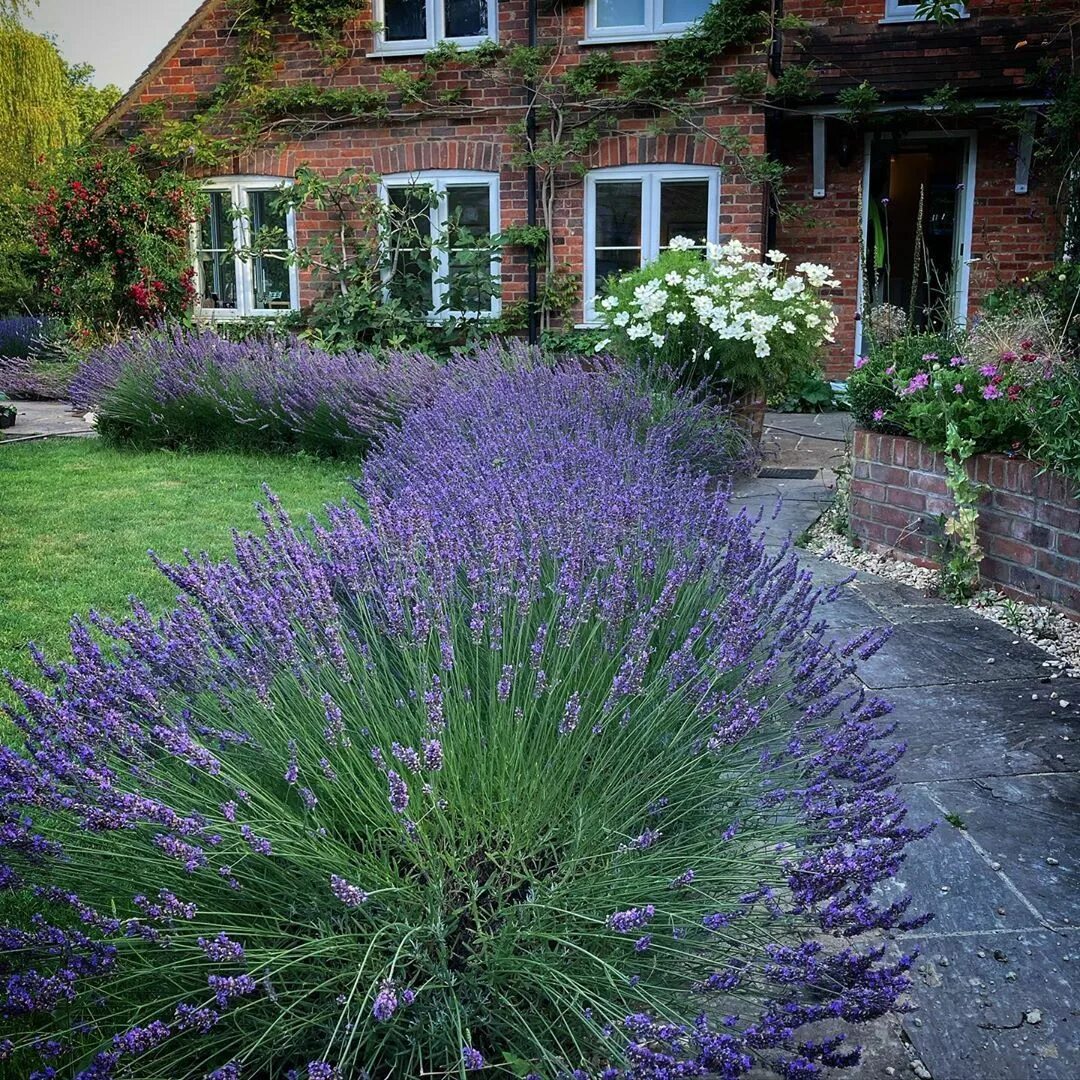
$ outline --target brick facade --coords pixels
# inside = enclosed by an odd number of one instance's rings
[[[732,51],[717,62],[703,90],[708,103],[690,123],[656,135],[654,116],[628,116],[593,146],[584,169],[623,164],[700,164],[722,168],[718,232],[764,252],[770,238],[797,263],[805,259],[831,264],[843,283],[835,295],[841,325],[826,360],[829,375],[843,377],[851,368],[861,304],[858,288],[864,133],[835,116],[828,121],[827,196],[812,198],[811,116],[818,101],[826,108],[841,88],[858,83],[864,66],[876,64],[884,101],[908,101],[915,92],[958,78],[966,95],[1026,96],[1032,67],[1052,48],[1065,48],[1064,34],[1050,44],[1042,27],[1058,25],[1071,0],[987,0],[969,5],[972,16],[953,27],[919,24],[881,25],[886,0],[785,0],[783,12],[807,20],[809,31],[783,33],[783,62],[815,65],[821,95],[802,113],[773,113],[736,95],[726,79],[739,69],[769,70],[765,46]],[[464,105],[435,114],[423,107],[390,100],[391,120],[372,123],[327,119],[323,127],[300,136],[285,126],[266,140],[269,148],[237,157],[214,173],[288,177],[303,163],[331,175],[347,167],[378,173],[470,168],[499,173],[502,228],[527,223],[526,171],[515,161],[520,139],[510,131],[526,114],[525,90],[507,88],[465,62],[438,70],[430,97],[465,89]],[[993,285],[1052,263],[1061,231],[1051,207],[1052,196],[1034,172],[1027,195],[1014,193],[1016,147],[993,121],[992,112],[981,111],[963,123],[979,135],[970,296],[973,308]],[[162,104],[169,118],[187,118],[208,100],[238,50],[228,0],[207,0],[103,125],[111,138],[128,138],[140,128],[140,106]],[[390,70],[422,71],[420,56],[371,56],[375,38],[368,22],[362,19],[347,29],[348,57],[329,69],[311,41],[282,25],[276,34],[277,84],[388,89],[382,77]],[[770,152],[789,166],[785,199],[794,214],[770,221],[768,192],[746,181],[712,136],[724,131],[744,136],[750,153]],[[584,185],[579,171],[567,169],[558,179],[553,245],[556,261],[578,277],[584,270]],[[585,0],[540,6],[538,41],[559,44],[556,70],[576,65],[597,48],[585,44]],[[502,0],[498,5],[498,41],[506,46],[528,43],[528,0]],[[502,262],[504,304],[527,297],[528,259],[523,249],[509,249]],[[653,42],[604,45],[620,61],[649,60],[656,54]],[[297,223],[300,244],[313,240],[329,226],[329,218],[306,212]],[[307,277],[301,281],[302,304],[317,298],[318,285]],[[580,300],[569,321],[584,317]]]
[[[453,64],[437,73],[429,97],[466,87],[468,104],[446,116],[391,101],[394,117],[389,123],[330,125],[324,131],[299,138],[285,130],[274,139],[274,148],[237,157],[223,173],[289,177],[302,164],[332,175],[347,167],[379,173],[472,168],[500,173],[501,228],[527,224],[526,175],[514,161],[521,139],[509,130],[525,117],[526,95],[498,85],[481,71]],[[676,125],[669,133],[654,135],[655,119],[630,116],[592,146],[584,168],[663,163],[722,167],[719,234],[763,251],[766,231],[765,195],[760,185],[748,183],[730,164],[718,142],[696,136],[692,127]],[[188,117],[219,82],[236,49],[228,3],[212,1],[160,63],[135,88],[111,122],[113,137],[137,132],[139,106],[165,103],[169,118]],[[421,56],[369,56],[375,44],[372,30],[361,21],[349,29],[350,56],[344,63],[328,71],[312,42],[285,30],[277,35],[278,85],[309,83],[319,86],[388,89],[382,78],[386,70],[424,71]],[[694,122],[713,136],[728,128],[745,137],[748,151],[759,154],[765,151],[765,121],[758,107],[737,98],[726,80],[741,66],[762,66],[763,56],[746,49],[725,55],[703,89],[718,104],[702,112]],[[559,177],[553,242],[556,258],[570,274],[584,274],[584,185],[579,172],[568,169]],[[537,39],[543,43],[562,41],[559,67],[575,65],[596,48],[577,44],[585,35],[585,5],[578,3],[540,14]],[[503,0],[499,4],[498,41],[505,46],[528,44],[527,0]],[[513,248],[504,254],[501,273],[504,305],[527,298],[527,255]],[[655,43],[637,42],[605,47],[620,61],[648,60],[655,55]],[[298,241],[302,246],[316,237],[328,221],[307,213],[297,221]],[[303,280],[300,301],[307,304],[318,294],[314,282]],[[580,301],[570,320],[579,322],[584,315]]]
[[[980,568],[983,579],[1010,593],[1080,615],[1080,490],[1062,474],[1043,472],[1037,463],[995,454],[976,455],[967,465],[974,480],[987,487],[979,505],[979,536],[985,555]],[[939,552],[939,515],[951,513],[953,504],[946,485],[943,456],[910,438],[855,430],[849,513],[850,527],[866,548],[932,566]]]

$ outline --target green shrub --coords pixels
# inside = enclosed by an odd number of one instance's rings
[[[34,210],[33,235],[41,263],[42,288],[55,313],[88,333],[110,335],[119,327],[138,326],[187,313],[194,295],[189,230],[198,205],[198,185],[177,175],[150,176],[129,152],[83,148],[66,155],[53,174]]]
[[[1080,263],[1063,263],[1026,279],[997,288],[987,295],[982,304],[983,311],[989,315],[1019,315],[1046,312],[1053,323],[1061,330],[1063,343],[1068,351],[1076,353],[1080,350]]]
[[[780,411],[788,413],[812,413],[835,409],[847,404],[846,399],[842,402],[829,382],[816,373],[811,372],[792,379],[786,394],[775,403]]]
[[[963,353],[964,341],[945,334],[916,334],[900,338],[859,361],[847,385],[856,422],[875,430],[909,435],[940,451],[946,447],[949,422],[955,423],[959,437],[972,442],[976,451],[1014,451],[1026,443],[1030,430],[1024,393],[1034,372],[1024,373],[1008,360],[978,365]]]
[[[1031,441],[1031,455],[1038,460],[1048,463],[1080,484],[1080,367],[1080,361],[1073,360],[1061,365],[1053,380],[1041,381],[1033,386],[1033,431]]]
[[[727,389],[737,395],[756,394],[771,396],[782,394],[792,382],[817,371],[817,353],[836,323],[831,306],[820,291],[833,283],[830,268],[804,262],[789,275],[781,268],[785,256],[773,251],[769,263],[754,263],[745,247],[735,239],[704,254],[685,237],[676,237],[667,251],[646,267],[621,274],[606,285],[606,296],[597,303],[597,312],[609,334],[602,346],[654,373],[673,372],[685,385]]]

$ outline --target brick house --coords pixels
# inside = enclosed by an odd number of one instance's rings
[[[1049,192],[1030,168],[1030,142],[1001,128],[996,111],[1004,101],[1037,111],[1041,104],[1036,77],[1043,58],[1067,52],[1062,26],[1074,0],[973,0],[950,26],[918,21],[914,4],[883,0],[763,0],[760,36],[715,58],[692,106],[666,125],[640,108],[608,120],[574,162],[550,170],[550,262],[579,283],[563,325],[590,325],[593,297],[606,274],[649,260],[679,233],[720,242],[735,237],[757,251],[778,246],[792,257],[833,264],[843,284],[836,296],[842,325],[827,365],[834,375],[848,370],[859,346],[862,293],[906,307],[911,297],[915,191],[923,189],[930,232],[924,256],[938,273],[948,264],[959,269],[934,299],[962,318],[993,283],[1052,263],[1062,235]],[[441,230],[452,215],[478,234],[539,222],[536,171],[520,164],[521,132],[529,124],[531,88],[498,80],[487,68],[471,66],[463,59],[435,68],[426,91],[430,100],[457,104],[426,110],[393,93],[377,115],[332,115],[315,106],[303,119],[294,114],[214,169],[189,169],[205,179],[212,209],[194,237],[201,313],[214,318],[281,313],[311,303],[324,285],[275,259],[235,260],[229,251],[240,206],[256,230],[263,223],[285,226],[292,242],[304,246],[333,225],[326,214],[303,212],[275,223],[271,194],[303,164],[330,175],[348,167],[375,173],[390,204],[417,182],[434,191],[429,229]],[[345,27],[341,53],[331,65],[313,40],[279,18],[273,29],[272,85],[379,91],[406,72],[424,72],[424,55],[444,40],[469,50],[492,38],[505,48],[533,43],[554,45],[550,70],[563,73],[606,51],[619,62],[648,64],[659,41],[684,34],[710,0],[373,0],[374,9]],[[224,81],[237,58],[236,7],[228,0],[205,0],[98,130],[112,140],[128,139],[147,126],[148,106],[175,120],[191,117]],[[807,105],[792,105],[736,92],[731,79],[758,71],[771,83],[793,65],[813,70],[816,94]],[[538,257],[510,247],[497,265],[501,295],[490,300],[492,315],[536,296]],[[783,199],[798,214],[779,213],[769,185],[738,166],[738,160],[767,154],[789,167]],[[872,81],[879,98],[857,122],[844,107],[843,90]],[[432,310],[447,308],[447,278],[432,274]],[[952,85],[955,103],[944,109],[925,104],[926,95]],[[887,273],[872,261],[884,229],[890,242]]]

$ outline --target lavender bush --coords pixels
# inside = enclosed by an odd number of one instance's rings
[[[379,433],[412,404],[430,399],[441,380],[444,368],[435,360],[419,353],[392,353],[382,357],[353,352],[331,355],[296,339],[254,338],[230,342],[212,331],[176,327],[135,334],[90,356],[70,388],[75,405],[97,412],[99,432],[110,441],[148,446],[235,447],[356,455],[366,453]]]
[[[61,356],[57,356],[51,340],[55,333],[47,319],[30,316],[0,317],[0,392],[17,399],[34,400],[52,400],[65,397],[74,366]]]
[[[368,463],[364,510],[338,507],[328,526],[300,533],[271,505],[265,537],[238,536],[233,560],[162,567],[185,596],[171,615],[73,628],[73,662],[56,669],[40,658],[48,690],[17,683],[24,748],[0,751],[0,882],[17,917],[1,930],[0,1056],[39,1076],[352,1077],[504,1075],[624,1080],[743,1075],[759,1063],[793,1079],[857,1061],[841,1027],[896,1008],[911,960],[857,939],[882,928],[911,927],[907,899],[880,909],[873,887],[895,873],[914,832],[891,784],[888,707],[847,679],[879,637],[832,642],[816,609],[822,594],[789,553],[767,554],[748,517],[728,515],[727,496],[685,462],[679,415],[649,423],[650,403],[610,374],[540,368],[442,388],[430,406],[411,412]],[[833,1033],[811,1039],[801,1029],[828,1020]]]

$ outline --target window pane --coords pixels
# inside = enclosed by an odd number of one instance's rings
[[[202,286],[202,295],[200,299],[200,306],[205,309],[231,309],[236,307],[236,265],[234,257],[220,252],[201,252],[200,257],[200,275]]]
[[[199,240],[199,270],[202,287],[200,306],[205,309],[235,308],[237,294],[235,257],[228,251],[233,247],[234,239],[231,196],[229,192],[208,192],[207,212],[200,223]]]
[[[383,19],[385,41],[409,41],[427,39],[427,29],[426,0],[385,0]]]
[[[595,0],[597,13],[597,26],[603,28],[614,28],[628,26],[643,26],[645,21],[645,0]]]
[[[661,248],[667,247],[675,236],[683,236],[691,239],[700,246],[708,234],[709,181],[704,180],[696,181],[661,181],[659,244]]]
[[[486,36],[488,32],[488,0],[445,0],[445,33],[448,38]]]
[[[272,230],[281,234],[283,242],[279,245],[281,249],[287,248],[287,215],[283,208],[279,208],[275,205],[280,192],[273,190],[257,190],[248,193],[252,224],[253,236],[257,236],[262,229]]]
[[[259,256],[253,260],[254,285],[255,293],[254,301],[256,309],[288,310],[291,306],[291,282],[289,265],[279,258]]]
[[[487,185],[449,186],[447,192],[447,212],[450,223],[476,237],[490,234],[490,190]]]
[[[209,205],[200,227],[200,246],[207,250],[222,250],[232,246],[234,242],[231,195],[227,192],[208,192]]]
[[[595,253],[595,280],[597,293],[602,292],[605,280],[610,276],[625,271],[638,269],[641,264],[641,248],[603,249],[598,248]]]
[[[694,22],[704,14],[712,0],[663,0],[663,20],[665,24]]]
[[[433,272],[431,250],[431,190],[423,187],[397,187],[388,189],[388,199],[392,223],[387,254],[389,278],[388,291],[392,298],[427,312],[433,304]]]
[[[487,185],[450,186],[447,190],[447,215],[449,227],[449,277],[447,302],[450,310],[473,312],[490,310],[494,285],[491,272],[492,254],[489,244],[481,242],[491,235],[490,190]]]
[[[641,213],[642,185],[640,181],[626,182],[602,182],[596,184],[596,247],[641,247]]]

